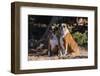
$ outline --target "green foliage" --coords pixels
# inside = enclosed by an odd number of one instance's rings
[[[77,41],[80,46],[87,47],[88,42],[87,44],[88,40],[88,32],[86,30],[84,33],[76,32],[72,34],[72,35],[76,41]]]

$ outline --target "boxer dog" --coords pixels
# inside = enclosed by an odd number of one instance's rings
[[[66,24],[64,23],[63,22],[60,26],[60,57],[67,57],[65,56],[69,55],[73,57],[78,56],[80,52],[79,53],[79,49],[78,45],[73,38],[68,29]],[[70,49],[69,50],[69,48],[70,48]]]
[[[55,26],[51,26],[49,32],[49,36],[48,40],[49,38],[48,43],[48,56],[52,56],[54,52],[55,53],[58,53],[58,39],[55,33]]]

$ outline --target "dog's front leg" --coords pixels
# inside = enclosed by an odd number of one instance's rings
[[[48,48],[48,55],[50,58],[51,54],[51,47],[49,43]]]
[[[64,56],[65,48],[63,38],[61,36],[60,41],[60,48],[61,46],[60,52],[60,56],[63,57]]]
[[[68,53],[68,44],[66,42],[65,47],[64,55],[65,57]]]
[[[68,53],[68,41],[65,41],[67,40],[63,38],[63,55],[65,58]]]
[[[63,55],[62,51],[64,51],[60,49],[59,51],[59,55],[57,56],[62,57]]]
[[[52,54],[51,55],[52,51],[51,53],[52,48],[51,50],[51,43],[49,39],[48,46],[48,54],[49,58]]]

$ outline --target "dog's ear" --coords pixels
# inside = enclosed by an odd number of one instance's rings
[[[57,28],[59,28],[59,25],[61,24],[57,24]]]

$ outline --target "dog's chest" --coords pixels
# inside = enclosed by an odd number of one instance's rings
[[[57,44],[58,46],[58,40],[56,36],[52,37],[50,40],[51,48],[54,48]]]
[[[63,46],[64,44],[64,40],[63,39],[65,38],[61,37],[60,40],[60,45]]]

